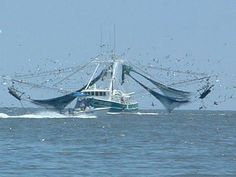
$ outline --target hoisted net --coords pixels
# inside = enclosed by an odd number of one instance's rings
[[[192,95],[192,93],[190,92],[179,90],[175,89],[160,83],[138,72],[131,67],[132,66],[123,65],[122,68],[122,83],[124,82],[125,76],[123,75],[130,75],[130,73],[131,71],[141,76],[149,81],[157,87],[165,96],[172,97],[185,100],[190,98]]]
[[[176,89],[165,85],[152,79],[137,71],[133,69],[133,67],[127,65],[123,65],[122,68],[122,83],[124,83],[125,77],[125,75],[127,75],[140,85],[151,94],[161,102],[166,109],[170,112],[174,109],[180,106],[191,102],[193,98],[196,94],[192,92],[185,91]],[[156,88],[160,90],[161,93],[159,93],[150,88],[146,86],[136,79],[131,75],[131,71],[132,72],[139,75],[145,79],[151,82]],[[203,90],[197,98],[202,99],[206,97],[211,91],[212,86],[214,85],[207,85]],[[209,77],[203,77],[203,79],[207,78]]]
[[[161,102],[168,111],[169,112],[173,111],[176,108],[184,104],[186,104],[190,102],[190,100],[185,100],[172,97],[170,97],[162,95],[155,91],[149,88],[137,80],[132,76],[129,74],[130,77],[140,85],[151,94]]]
[[[87,87],[87,85],[84,86],[78,90],[69,94],[62,96],[54,98],[41,100],[31,99],[29,100],[33,103],[37,105],[42,106],[49,109],[63,110],[66,106],[70,104],[74,99],[78,97],[78,95],[81,96],[77,93],[79,93]],[[100,74],[91,81],[88,85],[88,86],[92,86],[94,84],[103,77],[106,73],[107,69],[103,69]]]

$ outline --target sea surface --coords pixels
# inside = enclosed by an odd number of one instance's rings
[[[178,176],[182,177],[193,176],[221,176],[219,177],[229,176],[236,177],[236,112],[230,111],[175,111],[169,114],[164,111],[150,111],[146,110],[135,114],[112,114],[108,115],[103,113],[91,115],[67,116],[35,109],[0,108],[0,177],[90,177],[145,177],[168,176]]]

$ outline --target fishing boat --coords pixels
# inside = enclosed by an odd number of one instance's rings
[[[135,92],[128,92],[122,87],[128,77],[140,86],[151,95],[158,100],[166,109],[169,112],[182,105],[190,103],[197,99],[204,99],[211,91],[214,85],[209,83],[210,76],[196,77],[189,82],[197,81],[200,82],[206,81],[206,83],[202,89],[198,89],[197,92],[188,91],[177,89],[157,81],[143,72],[138,71],[132,64],[126,62],[118,57],[114,53],[108,58],[96,58],[88,63],[94,65],[94,69],[86,83],[80,89],[73,91],[68,91],[61,96],[48,99],[34,99],[32,98],[24,92],[19,91],[15,86],[16,83],[21,84],[31,85],[31,87],[42,87],[42,84],[30,83],[23,79],[17,79],[8,77],[4,79],[11,82],[11,86],[8,88],[8,92],[19,101],[27,101],[36,105],[65,114],[72,114],[89,113],[99,111],[103,111],[111,113],[114,112],[138,112],[138,103],[134,98]],[[71,74],[61,79],[58,83],[64,81],[89,64],[86,64],[82,67],[74,68],[74,70],[70,69]],[[36,73],[36,75],[42,75],[44,76],[48,74],[59,74],[65,70],[60,69],[60,71]],[[67,107],[76,99],[74,106],[69,108]],[[155,86],[148,86],[148,83],[144,83],[141,78]],[[22,75],[25,77],[35,77],[33,73],[29,75]],[[48,89],[57,89],[46,86],[43,86]],[[136,76],[140,76],[138,80]],[[58,89],[59,91],[63,91],[62,89]],[[57,84],[52,85],[56,86]]]

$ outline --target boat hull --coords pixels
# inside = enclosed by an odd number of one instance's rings
[[[94,108],[109,108],[109,112],[128,112],[137,111],[138,109],[138,103],[134,102],[136,103],[128,103],[128,104],[111,101],[99,99],[93,98],[87,98],[86,101],[88,106],[90,106]]]

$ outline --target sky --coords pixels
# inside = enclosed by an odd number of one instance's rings
[[[84,1],[78,0],[22,0],[16,1],[0,0],[0,75],[13,75],[16,73],[27,73],[28,70],[32,70],[43,65],[45,69],[54,67],[53,60],[63,66],[69,66],[84,63],[93,57],[99,54],[101,42],[111,46],[113,45],[114,25],[116,33],[116,49],[117,53],[123,53],[130,49],[125,56],[128,60],[134,60],[145,65],[151,63],[155,57],[160,61],[157,65],[167,66],[176,69],[189,70],[208,73],[217,75],[220,82],[206,101],[207,109],[226,110],[235,110],[236,100],[235,90],[236,82],[235,70],[236,64],[236,1],[234,0],[161,0],[88,0]],[[8,94],[6,86],[0,85],[0,94],[1,97],[0,106],[21,106],[18,102]],[[149,105],[151,101],[142,99],[140,106],[145,107]],[[191,105],[184,106],[183,109],[198,109],[199,105]],[[212,104],[215,99],[221,103],[217,106]],[[157,105],[157,108],[162,108],[162,106]]]

